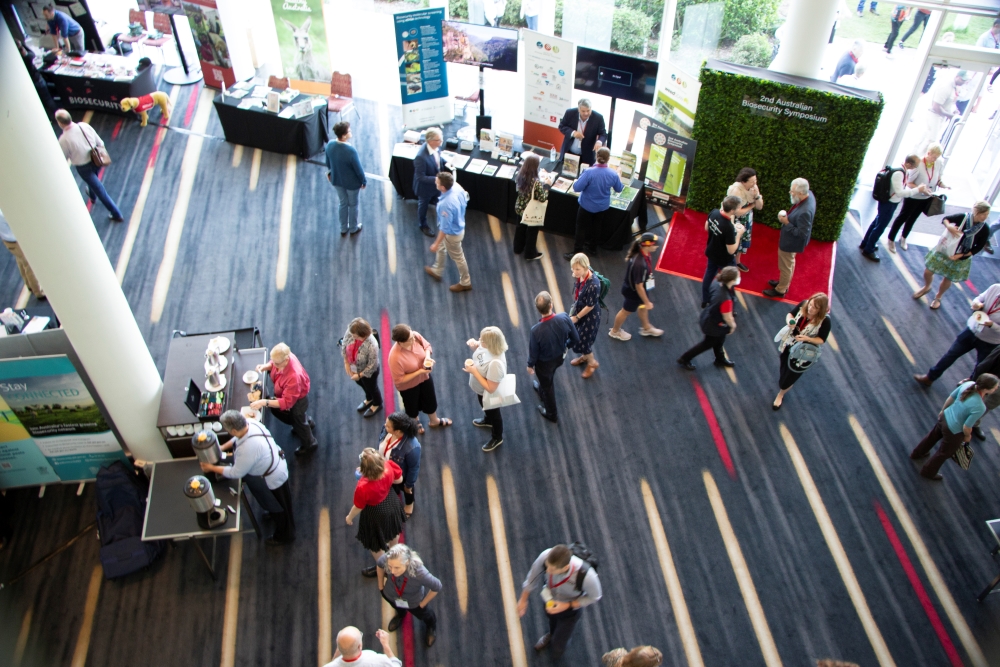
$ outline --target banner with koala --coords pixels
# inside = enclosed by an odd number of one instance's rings
[[[283,68],[284,75],[293,80],[323,82],[330,83],[331,75],[323,9],[323,0],[271,0]]]
[[[183,7],[188,19],[204,77],[205,85],[219,89],[231,87],[236,80],[216,0],[183,0]]]

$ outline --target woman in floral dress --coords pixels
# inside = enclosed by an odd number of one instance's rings
[[[599,302],[601,286],[599,280],[591,269],[588,256],[578,252],[571,260],[571,267],[574,278],[574,304],[571,310],[571,318],[577,329],[581,341],[571,348],[581,355],[570,362],[572,366],[587,365],[582,374],[582,378],[590,378],[599,365],[593,353],[593,346],[596,340],[601,318]]]

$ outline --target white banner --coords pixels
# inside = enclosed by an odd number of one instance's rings
[[[524,143],[533,146],[561,149],[563,136],[558,129],[559,121],[567,109],[575,106],[572,98],[575,73],[575,46],[572,42],[529,30],[522,30],[525,53],[525,76]]]

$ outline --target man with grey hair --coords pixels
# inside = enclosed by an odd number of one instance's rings
[[[228,410],[219,417],[223,427],[233,438],[221,446],[222,451],[234,450],[234,460],[232,466],[221,466],[201,462],[203,472],[210,472],[228,479],[243,479],[253,496],[264,509],[270,513],[275,523],[275,533],[266,542],[271,545],[288,544],[294,540],[294,524],[288,470],[283,450],[277,445],[267,428],[255,420],[248,421],[238,410]]]
[[[768,281],[771,288],[763,291],[764,295],[774,298],[783,298],[788,289],[794,272],[796,254],[804,251],[811,237],[811,231],[816,209],[816,200],[807,180],[803,178],[797,178],[792,181],[790,191],[790,200],[793,206],[787,211],[779,211],[778,218],[782,226],[779,238],[778,260],[779,268],[779,279]]]
[[[337,648],[332,660],[323,667],[394,667],[401,667],[402,663],[393,653],[389,640],[389,633],[380,629],[376,631],[376,637],[381,644],[384,654],[379,654],[374,651],[363,649],[363,635],[359,629],[353,626],[347,626],[340,631],[337,636]]]
[[[426,236],[434,238],[435,234],[427,224],[427,211],[429,206],[437,203],[440,194],[436,182],[436,178],[444,166],[444,162],[440,155],[439,150],[444,138],[439,128],[431,128],[425,131],[425,143],[418,152],[414,160],[413,190],[418,199],[418,215],[420,230]]]
[[[608,139],[604,118],[601,114],[592,110],[592,104],[588,98],[581,98],[576,108],[567,109],[559,124],[559,131],[565,135],[560,154],[560,161],[567,152],[580,156],[580,162],[591,165],[595,164],[595,151],[607,143]]]

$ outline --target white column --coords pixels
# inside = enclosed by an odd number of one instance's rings
[[[676,19],[676,12],[677,0],[666,0],[664,4],[663,14],[661,19],[660,38],[657,59],[661,66],[658,70],[657,90],[661,89],[660,77],[664,75],[667,68],[662,66],[670,62],[673,29]],[[693,74],[697,77],[697,71]]]
[[[542,33],[554,36],[555,28],[555,20],[556,0],[542,0],[542,7],[539,16],[539,20],[538,31]]]
[[[786,74],[810,78],[817,78],[821,67],[823,57],[835,19],[838,4],[843,4],[843,0],[792,0],[785,24],[781,29],[782,35],[779,52],[769,69]]]
[[[5,25],[0,30],[0,111],[0,154],[8,157],[0,161],[0,206],[84,367],[133,456],[153,461],[171,458],[156,426],[162,381],[124,295],[74,179],[25,68],[21,65],[14,41]]]

